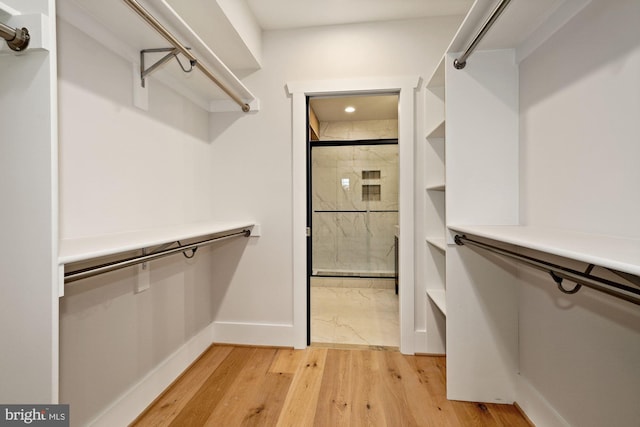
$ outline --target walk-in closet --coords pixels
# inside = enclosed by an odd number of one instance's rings
[[[640,170],[640,3],[636,0],[477,0],[394,2],[343,2],[284,0],[0,0],[0,235],[0,418],[68,404],[69,426],[127,426],[143,414],[167,422],[192,418],[215,424],[218,416],[305,425],[329,421],[335,425],[401,413],[408,424],[439,425],[470,419],[496,424],[550,426],[637,426],[640,415]],[[346,276],[341,261],[362,255],[358,244],[314,273],[309,262],[309,98],[391,95],[397,105],[393,153],[397,166],[388,187],[382,167],[362,166],[354,179],[326,183],[338,192],[357,182],[359,199],[367,198],[368,226],[371,232],[372,214],[393,216],[385,226],[388,236],[379,247],[380,265],[368,273],[397,283],[393,345],[309,346],[309,279],[323,269]],[[316,224],[340,209],[316,202]],[[386,208],[371,203],[383,200],[390,185],[398,196]],[[331,240],[349,239],[336,225]],[[175,406],[152,405],[178,395]]]

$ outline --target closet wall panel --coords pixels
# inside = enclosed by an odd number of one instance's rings
[[[640,170],[637,163],[640,158],[640,79],[640,3],[633,0],[611,2],[594,0],[540,48],[520,64],[521,222],[528,225],[545,226],[588,233],[640,238]],[[526,268],[520,268],[520,377],[525,391],[533,386],[569,424],[585,426],[612,425],[635,425],[640,416],[637,398],[640,392],[640,315],[636,306],[584,288],[576,295],[566,296],[558,292],[547,274],[532,271]],[[533,416],[535,400],[528,394],[519,397],[519,403]]]

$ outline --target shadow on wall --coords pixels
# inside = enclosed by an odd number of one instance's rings
[[[117,126],[118,115],[140,115],[140,120],[150,119],[164,126],[169,126],[204,142],[209,142],[209,113],[164,85],[152,77],[147,80],[149,107],[148,111],[139,109],[133,105],[133,84],[140,84],[134,80],[131,63],[122,58],[65,21],[59,19],[57,31],[58,53],[58,73],[61,84],[60,96],[62,100],[67,94],[64,89],[64,84],[74,85],[111,104],[113,116],[105,119],[111,121],[113,126]],[[167,64],[172,66],[177,64]]]
[[[526,106],[533,106],[556,93],[561,89],[566,88],[600,68],[608,66],[613,74],[619,73],[624,65],[618,58],[624,59],[632,52],[640,48],[640,27],[637,23],[640,16],[640,3],[635,0],[616,0],[616,7],[612,7],[610,2],[603,0],[596,0],[591,2],[564,27],[559,32],[572,35],[567,37],[556,34],[542,46],[551,59],[543,62],[538,61],[540,65],[537,69],[530,68],[531,75],[544,75],[544,79],[530,79],[524,76],[529,81],[539,81],[539,85],[529,92],[536,95],[526,102]],[[595,23],[595,25],[583,25],[584,20]],[[534,52],[530,58],[534,58],[538,54]],[[528,58],[522,62],[527,63]]]
[[[240,259],[248,244],[251,238],[239,238],[217,244],[211,245],[212,255],[212,262],[210,265],[210,274],[212,279],[211,299],[212,317],[211,321],[215,320],[216,316],[220,309],[238,268]]]
[[[565,294],[560,291],[552,278],[548,273],[521,265],[518,269],[518,276],[523,286],[530,286],[532,290],[542,291],[547,304],[557,309],[559,314],[564,312],[568,317],[573,312],[580,311],[596,314],[599,319],[608,321],[621,327],[631,329],[640,335],[640,314],[637,305],[595,290],[590,289],[584,286],[575,294]],[[532,251],[522,250],[525,255],[537,257],[543,260],[580,271],[585,271],[585,264],[569,259],[539,253]],[[622,278],[597,266],[593,271],[593,275],[624,284],[631,285]],[[576,283],[564,280],[563,285],[566,289],[572,289]]]

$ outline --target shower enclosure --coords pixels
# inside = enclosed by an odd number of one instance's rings
[[[312,236],[312,275],[319,276],[394,277],[394,233],[398,220],[398,147],[396,139],[371,141],[313,141],[311,148],[311,178]]]

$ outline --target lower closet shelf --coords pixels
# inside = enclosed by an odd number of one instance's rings
[[[640,239],[582,233],[546,227],[528,226],[478,226],[474,225],[468,226],[448,225],[450,230],[460,233],[465,233],[551,254],[599,266],[634,275],[640,276]]]
[[[250,235],[255,224],[251,221],[233,222],[216,222],[210,221],[169,227],[148,229],[98,236],[61,240],[58,261],[60,273],[59,297],[64,295],[64,283],[78,280],[122,268],[131,266],[176,253],[192,250],[194,255],[198,247],[203,246],[226,239]],[[71,264],[74,271],[66,271]],[[133,256],[129,256],[133,252],[137,253]],[[92,266],[86,266],[90,261]],[[115,255],[120,259],[114,260]]]
[[[446,290],[427,289],[427,295],[434,303],[442,313],[446,316]]]

